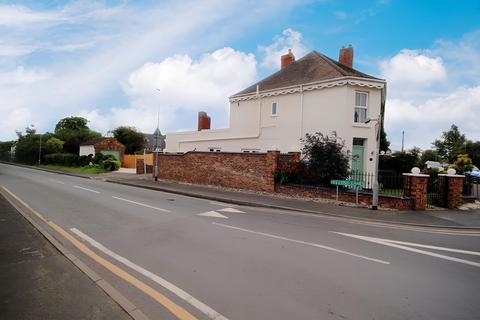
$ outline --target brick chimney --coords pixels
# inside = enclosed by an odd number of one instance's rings
[[[288,53],[284,55],[281,56],[281,69],[285,68],[286,67],[295,61],[295,57],[291,51],[291,49],[288,49]]]
[[[338,62],[345,66],[352,68],[353,66],[353,59],[354,53],[352,45],[351,44],[347,47],[342,47],[339,52],[339,57]]]
[[[198,113],[198,131],[211,129],[210,128],[211,124],[211,119],[207,114],[207,113],[202,111]]]

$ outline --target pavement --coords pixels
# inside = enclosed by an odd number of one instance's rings
[[[45,171],[98,180],[171,193],[233,204],[303,212],[370,221],[385,223],[412,225],[427,227],[466,228],[480,228],[480,210],[468,210],[470,211],[438,209],[422,211],[413,211],[382,209],[375,211],[365,208],[357,208],[345,203],[336,204],[331,200],[315,201],[243,190],[235,190],[211,186],[183,183],[161,180],[155,181],[151,175],[138,175],[131,169],[99,174],[76,174],[60,172],[54,170],[44,169],[28,166],[24,166]]]
[[[449,228],[420,228],[412,226],[387,224],[256,206],[245,206],[124,185],[0,164],[0,189],[21,200],[31,209],[26,211],[34,222],[49,230],[60,243],[101,278],[105,280],[150,319],[183,320],[269,319],[286,320],[334,319],[383,320],[422,319],[442,320],[446,319],[479,320],[480,307],[478,303],[480,276],[480,231]],[[341,207],[345,212],[355,208]]]
[[[129,315],[84,273],[62,254],[13,207],[1,194],[0,197],[0,319],[23,319],[27,320],[40,319],[132,319]]]

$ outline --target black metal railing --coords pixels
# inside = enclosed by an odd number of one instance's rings
[[[379,171],[379,195],[384,195],[389,196],[400,197],[404,196],[404,188],[403,175],[392,171]],[[375,175],[373,172],[367,172],[354,170],[354,171],[349,172],[347,177],[339,178],[331,178],[334,180],[350,180],[363,183],[363,187],[358,189],[363,193],[372,193],[374,185]],[[286,182],[298,185],[306,185],[314,187],[336,188],[336,186],[330,184],[330,177],[326,175],[314,182],[310,180],[304,180],[290,181]],[[343,186],[341,188],[346,191],[355,191],[355,187]]]

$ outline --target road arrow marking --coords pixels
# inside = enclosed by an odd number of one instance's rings
[[[198,214],[198,216],[203,216],[207,217],[220,218],[228,219],[228,217],[221,214],[215,211],[209,211],[207,212],[206,212]]]
[[[456,262],[473,266],[480,267],[480,263],[463,259],[448,256],[424,250],[416,249],[408,246],[427,248],[444,251],[474,255],[480,255],[480,253],[478,252],[456,249],[425,245],[414,243],[404,242],[386,239],[364,236],[338,232],[330,231],[333,233],[362,240],[396,248],[404,250],[438,258],[450,261]]]
[[[236,213],[246,213],[242,211],[234,208],[224,208],[222,209],[217,210],[220,211],[225,212]]]

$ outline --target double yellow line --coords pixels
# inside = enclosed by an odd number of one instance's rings
[[[146,294],[166,308],[180,320],[197,320],[197,318],[180,306],[176,304],[171,300],[153,288],[141,281],[124,270],[115,265],[98,255],[59,226],[52,221],[48,221],[38,212],[5,187],[2,185],[2,189],[6,192],[23,206],[34,214],[40,219],[51,227],[74,245],[74,246],[106,269]]]

